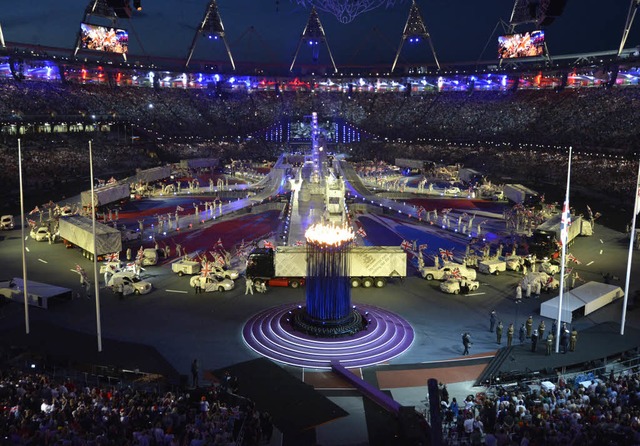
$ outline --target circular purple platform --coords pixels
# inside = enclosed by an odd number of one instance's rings
[[[249,319],[243,329],[243,338],[247,345],[256,352],[270,359],[293,366],[324,369],[331,368],[331,360],[337,360],[345,367],[363,367],[382,363],[400,355],[410,347],[414,339],[414,332],[409,323],[396,314],[374,306],[356,304],[357,309],[370,321],[365,329],[352,336],[333,338],[317,338],[298,331],[289,322],[291,312],[300,307],[295,304],[287,304],[262,311]]]

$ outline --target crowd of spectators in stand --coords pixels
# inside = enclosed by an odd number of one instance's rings
[[[408,96],[401,93],[332,93],[255,91],[250,93],[174,88],[120,87],[53,82],[0,80],[0,121],[40,118],[104,116],[127,122],[122,135],[95,139],[94,168],[97,176],[109,176],[119,172],[130,174],[135,169],[196,157],[235,158],[276,158],[282,146],[255,138],[240,138],[283,119],[301,120],[315,111],[325,119],[341,118],[382,138],[364,140],[347,148],[351,153],[367,159],[375,158],[393,162],[395,157],[425,159],[441,163],[459,163],[494,177],[526,178],[531,182],[559,182],[566,173],[566,150],[555,149],[562,144],[573,144],[576,154],[573,160],[573,184],[626,198],[632,193],[635,183],[634,162],[628,160],[639,147],[640,87],[567,89],[561,92],[543,90],[425,93]],[[88,161],[85,141],[96,136],[87,131],[22,135],[25,142],[23,174],[27,187],[45,190],[61,180],[86,176]],[[0,147],[0,158],[6,167],[0,176],[5,191],[16,189],[18,180],[15,141],[4,134]],[[143,137],[132,145],[125,135],[132,130]],[[122,125],[113,124],[111,134],[121,133]],[[468,143],[432,142],[438,138]],[[213,138],[206,141],[196,138],[179,141],[184,137]],[[619,157],[602,156],[603,151]],[[429,137],[432,143],[419,142]]]
[[[640,119],[640,88],[630,87],[566,89],[560,92],[545,90],[451,92],[424,92],[411,95],[395,92],[318,93],[311,91],[241,91],[233,92],[211,89],[154,88],[146,87],[113,87],[106,84],[81,84],[56,82],[0,80],[0,120],[63,117],[95,117],[122,121],[137,125],[163,137],[186,137],[219,138],[225,136],[246,136],[268,127],[284,118],[300,119],[316,111],[321,118],[333,119],[339,118],[382,138],[409,140],[421,138],[441,138],[460,141],[493,141],[576,146],[581,148],[610,149],[631,151],[637,147],[640,131],[636,124]]]
[[[219,446],[234,445],[240,434],[245,445],[258,445],[270,437],[273,427],[269,414],[258,412],[251,401],[231,394],[224,384],[215,387],[165,392],[138,390],[124,386],[95,387],[78,384],[69,379],[55,380],[44,374],[30,374],[11,369],[0,372],[0,445],[99,446]]]
[[[608,378],[588,382],[586,387],[576,383],[568,383],[561,380],[553,389],[500,391],[494,396],[481,395],[468,397],[462,402],[442,398],[443,419],[446,444],[453,444],[490,445],[494,446],[517,445],[523,446],[534,445],[590,445],[599,446],[640,444],[640,373],[623,373],[616,377],[612,371]]]

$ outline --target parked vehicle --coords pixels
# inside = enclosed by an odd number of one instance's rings
[[[507,267],[506,261],[495,258],[496,259],[489,259],[480,261],[478,269],[480,273],[488,274],[499,275],[500,272],[505,272]]]
[[[218,277],[234,280],[238,279],[239,275],[239,271],[232,269],[228,269],[221,267],[215,267],[214,270],[214,274]]]
[[[465,279],[450,278],[440,283],[440,287],[441,291],[451,294],[458,294],[463,292],[462,285],[463,281],[468,288],[467,292],[476,291],[479,287],[479,282],[477,281]]]
[[[235,286],[235,282],[230,279],[221,279],[211,276],[207,277],[199,276],[193,276],[190,280],[190,286],[195,288],[198,283],[204,292],[210,292],[217,291],[221,292],[228,291],[232,290]]]
[[[31,230],[30,233],[30,237],[36,241],[40,242],[41,241],[47,241],[50,237],[50,232],[47,226],[39,226],[41,227],[36,227]]]
[[[95,241],[94,236],[93,223],[92,218],[76,215],[59,219],[59,234],[67,246],[76,246],[80,248],[84,256],[90,259],[95,255],[99,257],[107,254],[122,251],[122,237],[119,230],[107,225],[95,221]]]
[[[352,288],[361,287],[365,288],[376,287],[380,288],[386,286],[388,279],[406,277],[407,254],[402,248],[394,246],[362,246],[352,248],[349,252],[349,274]],[[306,248],[302,246],[292,246],[290,247],[279,247],[275,253],[272,249],[258,248],[252,251],[248,258],[246,274],[255,280],[265,282],[270,286],[289,286],[293,288],[297,288],[304,285],[306,276],[307,260]]]
[[[152,288],[152,284],[151,283],[140,279],[136,277],[131,273],[127,272],[121,272],[113,274],[106,286],[110,286],[115,292],[118,286],[122,285],[123,289],[123,295],[136,294],[146,294],[150,292]]]
[[[0,217],[0,230],[10,230],[14,228],[15,224],[14,217],[11,215],[4,215]]]
[[[548,274],[543,272],[530,272],[522,279],[520,283],[524,290],[529,283],[533,289],[535,287],[536,281],[540,283],[541,290],[547,292],[559,289],[559,281]]]
[[[476,280],[476,271],[462,264],[451,262],[446,262],[443,267],[437,268],[434,266],[421,268],[420,272],[423,278],[427,280],[446,280],[451,277],[455,270],[459,272],[454,274],[459,275],[472,280]]]
[[[171,264],[171,268],[173,272],[178,274],[178,276],[199,274],[201,270],[201,262],[189,260],[181,259],[176,261]]]

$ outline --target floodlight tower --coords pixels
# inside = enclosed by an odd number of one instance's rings
[[[85,10],[82,22],[85,23],[90,23],[91,17],[98,17],[107,19],[111,21],[111,26],[115,27],[119,17],[113,6],[109,4],[108,0],[90,0]],[[78,31],[73,57],[76,56],[81,47],[82,37],[82,31]],[[121,53],[125,61],[126,61],[126,53]],[[130,9],[129,11],[129,17],[130,15]]]
[[[637,11],[640,7],[640,0],[631,0],[631,1],[623,33],[618,52],[617,56],[619,57],[624,49],[629,33],[634,21]],[[1,34],[1,28],[0,31]]]
[[[216,0],[210,0],[205,12],[203,19],[198,29],[195,34],[186,60],[185,67],[188,66],[195,50],[198,38],[202,36],[212,39],[222,39],[230,62],[234,71],[236,69],[230,48],[227,41],[223,23],[219,12]]]
[[[318,62],[319,48],[321,42],[325,44],[335,73],[339,72],[338,71],[327,40],[326,36],[315,7],[313,7],[306,25],[300,38],[290,69],[292,72],[301,47],[304,42],[306,42],[312,47],[313,53],[313,58],[314,62]]]
[[[440,66],[431,37],[425,25],[419,9],[415,1],[413,0],[409,14],[395,58],[390,72],[394,71],[399,57],[404,44],[408,39],[410,43],[419,42],[421,38],[427,39],[436,64],[439,70]]]

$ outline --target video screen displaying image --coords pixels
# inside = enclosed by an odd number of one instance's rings
[[[307,141],[311,140],[311,130],[312,128],[310,123],[300,122],[291,122],[289,138],[292,141]],[[321,136],[330,142],[336,142],[335,126],[329,122],[319,122],[318,125]]]
[[[523,34],[515,34],[500,36],[498,38],[498,57],[501,59],[544,56],[544,31],[539,30],[537,31],[527,32]]]
[[[123,54],[126,54],[128,50],[128,34],[126,30],[81,23],[81,49],[100,51]]]

